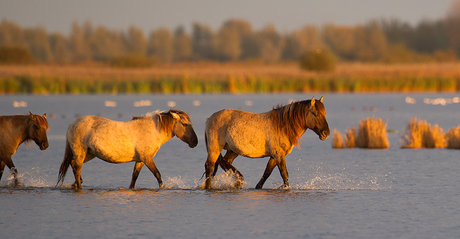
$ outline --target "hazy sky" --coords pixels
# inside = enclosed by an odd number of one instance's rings
[[[435,20],[443,18],[454,0],[230,0],[226,1],[220,0],[62,0],[0,0],[0,19],[7,19],[15,22],[23,27],[30,27],[43,26],[50,32],[58,31],[65,34],[69,33],[73,21],[83,22],[90,19],[94,26],[103,25],[111,29],[127,30],[129,26],[133,25],[143,28],[145,32],[162,27],[166,27],[172,30],[181,25],[189,31],[193,22],[198,22],[210,25],[215,31],[228,19],[236,18],[248,20],[256,31],[268,24],[274,24],[277,30],[281,32],[292,31],[306,25],[313,25],[320,26],[327,23],[332,23],[342,25],[354,25],[367,22],[373,19],[390,19],[395,18],[411,24],[416,24],[424,19]]]

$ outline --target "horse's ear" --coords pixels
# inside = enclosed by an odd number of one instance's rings
[[[320,101],[322,104],[323,102],[323,96],[321,96]]]
[[[35,115],[29,111],[30,118],[33,120],[35,119]]]
[[[310,107],[314,107],[315,103],[315,100],[314,95],[311,100]]]
[[[173,112],[170,112],[170,113],[175,120],[179,120],[180,118],[181,117],[177,114]]]
[[[46,112],[43,116],[46,120]]]

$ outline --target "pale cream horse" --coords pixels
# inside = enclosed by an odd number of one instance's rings
[[[300,101],[283,106],[279,106],[265,113],[252,113],[239,110],[227,109],[222,110],[215,113],[206,121],[205,138],[208,155],[205,165],[206,182],[205,185],[206,190],[211,188],[211,174],[214,168],[213,176],[216,172],[217,168],[216,162],[226,171],[230,169],[242,177],[242,174],[235,168],[232,165],[233,160],[239,155],[252,158],[270,157],[264,173],[262,177],[255,187],[260,190],[276,165],[278,167],[284,182],[283,187],[289,187],[288,176],[285,161],[285,156],[291,152],[294,146],[298,144],[298,140],[307,129],[311,129],[318,135],[321,140],[325,140],[329,136],[330,132],[326,118],[326,111],[323,103],[323,97],[319,100],[315,100],[314,97],[310,100]],[[228,150],[223,158],[221,155],[223,149]]]
[[[130,121],[125,122],[113,121],[105,118],[94,116],[85,116],[78,119],[69,125],[66,137],[66,144],[65,155],[59,171],[58,184],[63,182],[67,169],[71,164],[75,178],[74,187],[80,189],[82,181],[81,174],[81,170],[83,163],[87,162],[96,157],[111,163],[118,163],[135,162],[130,188],[134,188],[139,173],[144,164],[146,165],[156,178],[161,189],[163,184],[160,173],[155,164],[153,158],[162,145],[173,137],[176,136],[186,143],[192,148],[198,144],[198,140],[190,119],[187,114],[179,110],[172,109],[168,112],[156,112],[150,115],[135,117]]]

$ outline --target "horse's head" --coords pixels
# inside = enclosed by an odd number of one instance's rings
[[[319,137],[321,140],[325,140],[330,134],[330,132],[326,118],[326,111],[324,106],[322,102],[323,102],[323,97],[320,98],[320,100],[316,100],[315,100],[314,96],[310,102],[309,108],[307,118],[307,127],[314,131]]]
[[[192,126],[192,123],[189,117],[186,113],[179,110],[171,109],[169,113],[175,121],[173,131],[174,135],[175,135],[183,141],[189,145],[189,147],[193,148],[198,145],[198,140],[195,132]]]
[[[29,132],[29,136],[31,140],[32,140],[39,146],[41,150],[43,150],[47,149],[49,145],[47,137],[46,130],[50,128],[46,119],[46,113],[42,116],[38,115],[35,115],[30,112],[29,111],[30,117]]]

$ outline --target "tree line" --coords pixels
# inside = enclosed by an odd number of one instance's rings
[[[24,28],[13,22],[5,19],[0,22],[0,46],[26,49],[39,62],[64,64],[89,61],[114,62],[122,57],[133,59],[148,59],[163,63],[191,61],[259,61],[267,63],[274,63],[284,61],[296,61],[305,52],[325,49],[333,53],[340,61],[385,62],[390,63],[432,61],[455,61],[460,54],[460,1],[457,1],[443,19],[435,20],[424,20],[414,26],[396,19],[371,21],[365,24],[352,26],[344,26],[329,24],[320,27],[309,25],[290,32],[280,33],[272,24],[256,31],[249,22],[242,19],[232,19],[225,22],[219,29],[215,30],[205,24],[193,22],[192,31],[189,35],[181,25],[173,30],[166,28],[155,29],[146,34],[140,27],[132,26],[125,30],[113,30],[101,25],[96,27],[89,21],[83,23],[73,22],[69,36],[57,32],[49,33],[44,27]]]

